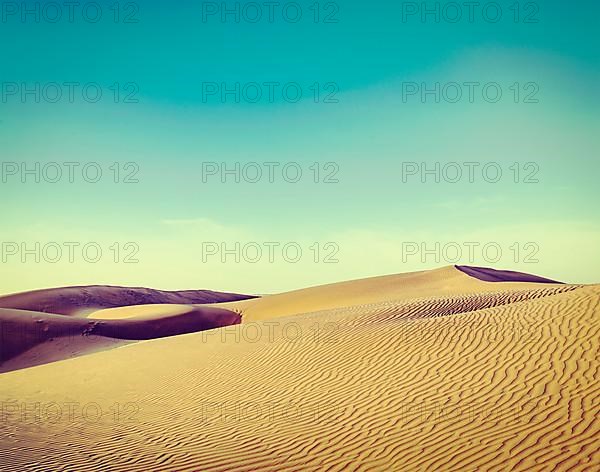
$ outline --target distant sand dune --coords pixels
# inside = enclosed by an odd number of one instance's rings
[[[3,411],[0,471],[109,471],[113,472],[180,471],[453,471],[596,471],[600,469],[600,287],[528,282],[485,282],[452,267],[432,271],[336,284],[229,304],[242,314],[242,325],[147,341],[50,364],[0,375],[0,395]],[[172,312],[152,314],[142,307],[128,321],[149,322],[143,318],[171,316]]]
[[[214,303],[255,298],[254,296],[204,290],[167,291],[144,288],[123,287],[94,285],[90,286],[69,287],[39,290],[3,296],[0,297],[0,308],[8,308],[66,315],[85,315],[99,309],[125,306],[149,304],[187,304]]]

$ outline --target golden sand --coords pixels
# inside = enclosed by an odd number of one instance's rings
[[[227,304],[243,315],[241,325],[147,341],[0,375],[0,398],[2,402],[0,471],[178,471],[359,471],[600,470],[599,378],[600,286],[483,282],[449,267],[434,271],[361,280]]]

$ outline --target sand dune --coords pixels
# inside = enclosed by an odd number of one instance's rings
[[[173,292],[150,289],[107,286],[80,286],[33,291],[0,297],[0,373],[66,359],[127,344],[124,340],[142,340],[193,332],[240,323],[240,314],[210,306],[203,307],[194,303],[216,303],[254,298],[253,296],[203,290],[194,290]],[[100,319],[97,321],[86,321],[86,317]]]
[[[152,308],[152,314],[129,318],[88,319],[21,310],[0,309],[0,372],[43,364],[121,345],[121,340],[144,340],[212,329],[239,323],[241,319],[239,315],[231,311],[214,307],[186,305],[147,305]],[[131,308],[139,311],[144,306]]]
[[[496,271],[497,282],[488,282],[469,275],[453,266],[447,266],[440,269],[376,277],[319,286],[248,300],[224,303],[221,307],[241,313],[246,321],[253,321],[329,309],[394,300],[403,300],[421,297],[434,297],[457,294],[484,292],[503,290],[507,291],[539,288],[548,286],[546,282],[531,283],[515,282],[511,276],[502,281],[502,275],[507,271]],[[548,279],[537,278],[540,282]],[[488,269],[488,274],[495,272]],[[562,285],[556,281],[557,286]],[[532,279],[536,276],[528,276]]]
[[[1,471],[277,471],[404,471],[555,470],[594,471],[600,468],[599,372],[600,287],[545,283],[480,281],[451,266],[435,271],[346,282],[231,304],[242,314],[242,325],[146,341],[80,357],[0,375],[0,398],[2,405],[0,464]],[[122,322],[154,322],[173,315],[172,311],[150,313],[146,306],[125,315],[125,308],[98,314]],[[109,322],[92,318],[83,322]]]
[[[105,286],[90,286],[68,287],[33,291],[4,296],[0,296],[0,308],[8,308],[66,315],[84,315],[100,309],[126,306],[150,304],[187,304],[214,303],[255,298],[254,296],[204,290],[167,291],[144,288]]]

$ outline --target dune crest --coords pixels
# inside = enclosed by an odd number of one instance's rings
[[[39,290],[8,295],[0,296],[0,308],[17,309],[73,316],[80,315],[84,316],[94,311],[106,308],[150,304],[187,304],[216,303],[255,298],[255,296],[205,290],[168,291],[145,288],[94,285],[90,286],[67,287]]]
[[[405,300],[424,297],[436,297],[460,294],[498,291],[500,288],[497,283],[492,283],[470,275],[452,266],[447,266],[438,269],[382,276],[336,283],[297,290],[274,295],[269,295],[255,299],[224,303],[220,306],[240,313],[245,321],[261,320],[323,310],[395,300]],[[508,281],[503,283],[501,289],[507,291],[543,288],[549,286],[545,283]],[[563,285],[556,282],[557,286]]]
[[[499,270],[481,267],[456,265],[456,268],[465,273],[480,280],[491,282],[517,282],[544,283],[559,284],[563,282],[556,281],[535,275],[519,272],[504,270]]]

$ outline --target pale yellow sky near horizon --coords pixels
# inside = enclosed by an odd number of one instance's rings
[[[374,276],[430,269],[453,264],[483,266],[531,273],[570,283],[600,283],[594,268],[600,266],[600,258],[596,250],[600,229],[590,225],[564,222],[556,225],[556,231],[550,232],[534,225],[521,225],[493,228],[476,232],[449,232],[445,238],[422,232],[351,230],[322,234],[318,241],[289,237],[276,240],[244,226],[230,227],[204,219],[163,222],[164,233],[157,232],[134,241],[135,247],[126,247],[126,241],[119,240],[118,231],[113,234],[109,231],[100,238],[82,232],[74,239],[72,231],[55,230],[51,239],[63,250],[61,259],[54,263],[45,258],[57,258],[56,246],[41,246],[39,251],[35,250],[36,237],[21,235],[30,253],[2,254],[6,261],[0,267],[0,294],[63,286],[82,285],[106,285],[139,286],[168,290],[205,289],[253,294],[275,293],[321,284]],[[73,263],[69,262],[67,241],[93,242],[84,255],[83,244],[72,248]],[[514,238],[518,234],[529,234],[528,240]],[[230,252],[223,255],[221,243]],[[101,257],[97,260],[97,247],[102,251]],[[39,264],[35,262],[36,252],[40,260]],[[176,236],[170,230],[177,227]]]

